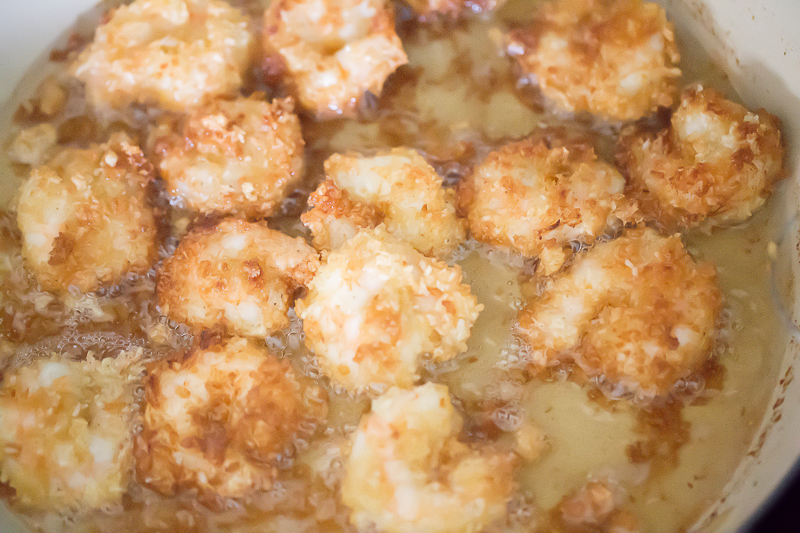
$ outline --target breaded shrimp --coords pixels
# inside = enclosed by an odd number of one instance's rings
[[[265,48],[268,54],[279,56],[288,71],[290,82],[301,105],[321,118],[354,115],[359,101],[367,90],[378,96],[386,78],[399,66],[407,63],[407,58],[394,28],[394,18],[391,5],[384,0],[274,0],[265,11]]]
[[[45,510],[84,510],[119,503],[130,479],[133,463],[131,448],[133,430],[134,392],[142,370],[140,351],[123,353],[114,358],[95,359],[91,355],[84,361],[68,360],[57,355],[36,360],[30,364],[5,373],[0,390],[0,479],[15,488],[17,501],[24,506]]]
[[[454,192],[442,187],[442,179],[423,157],[413,150],[405,148],[397,148],[372,157],[350,156],[334,154],[325,161],[326,179],[309,198],[310,210],[301,216],[302,222],[311,229],[317,249],[336,249],[362,227],[374,228],[382,222],[390,234],[410,244],[423,254],[444,257],[451,253],[466,237],[466,222],[456,217]]]
[[[684,248],[678,235],[663,238],[651,229],[635,229],[627,232],[617,239],[599,244],[575,260],[569,269],[555,276],[543,295],[529,302],[519,315],[519,335],[528,344],[530,363],[539,367],[555,365],[564,360],[573,360],[590,377],[596,378],[613,393],[634,393],[643,400],[668,393],[677,380],[687,377],[707,360],[715,338],[716,324],[722,301],[716,282],[716,271],[710,263],[695,263]]]
[[[599,160],[590,146],[576,142],[554,147],[551,141],[530,139],[509,144],[489,154],[460,189],[460,203],[466,212],[471,236],[482,242],[509,247],[528,257],[539,257],[541,270],[546,274],[556,272],[571,254],[571,243],[591,244],[608,229],[637,219],[637,207],[623,196],[625,180],[613,166]]]
[[[532,27],[510,31],[506,41],[508,54],[516,58],[521,68],[540,88],[543,94],[559,107],[569,111],[586,111],[614,121],[636,119],[653,113],[658,106],[668,106],[673,103],[680,70],[675,66],[679,59],[672,26],[667,20],[663,8],[654,3],[637,0],[551,0],[542,6],[539,16]]]
[[[162,312],[172,319],[186,323],[196,328],[211,328],[221,325],[228,333],[247,336],[264,337],[289,325],[288,310],[293,303],[295,289],[307,284],[317,269],[319,260],[316,251],[299,238],[292,238],[261,223],[252,223],[238,219],[225,219],[215,226],[195,228],[183,238],[172,256],[166,260],[158,274],[157,293]]]
[[[262,218],[274,212],[290,188],[302,178],[304,168],[303,155],[304,144],[299,120],[293,111],[292,99],[275,100],[271,104],[263,100],[263,94],[229,101],[217,100],[197,110],[180,124],[175,125],[166,120],[151,132],[149,143],[154,154],[153,159],[173,196],[190,208],[204,214],[231,214],[245,217]]]
[[[375,230],[363,230],[328,257],[308,286],[308,295],[296,303],[296,312],[303,322],[307,345],[316,353],[321,371],[336,383],[350,390],[381,389],[387,385],[410,387],[417,378],[423,355],[429,355],[433,361],[449,360],[465,350],[472,326],[482,308],[470,291],[469,286],[462,283],[461,269],[424,256],[379,228]]]
[[[16,207],[18,225],[23,237],[22,253],[28,267],[45,290],[58,291],[73,285],[87,293],[104,285],[116,283],[126,272],[141,273],[148,271],[157,256],[157,226],[149,200],[148,188],[154,177],[153,169],[140,150],[123,134],[114,134],[107,144],[93,145],[87,149],[64,148],[45,165],[34,169],[21,187]]]
[[[321,389],[298,378],[287,361],[277,359],[265,348],[243,338],[232,338],[203,349],[195,349],[179,362],[160,362],[150,368],[145,386],[145,408],[142,432],[135,445],[136,471],[139,481],[168,496],[194,487],[207,496],[240,497],[254,490],[269,489],[277,475],[277,463],[291,453],[296,439],[310,436],[316,424],[326,416],[327,402]]]
[[[667,228],[687,228],[703,225],[707,227],[735,224],[747,219],[764,204],[774,185],[784,175],[782,171],[784,152],[780,129],[781,120],[762,109],[754,113],[727,99],[717,91],[692,85],[683,92],[680,104],[671,117],[670,123],[657,132],[642,125],[633,125],[622,132],[616,151],[616,159],[619,166],[629,177],[629,193],[638,199],[645,215]]]
[[[108,22],[98,27],[92,43],[81,53],[71,68],[75,76],[85,83],[88,99],[96,106],[120,108],[132,103],[155,105],[171,110],[179,111],[204,104],[217,96],[234,95],[242,84],[242,76],[250,61],[252,39],[245,16],[223,0],[136,0],[128,5],[122,5],[112,12]]]
[[[457,439],[463,423],[451,403],[447,386],[428,383],[410,390],[392,388],[373,402],[371,412],[365,415],[351,437],[341,492],[342,501],[352,510],[350,521],[360,530],[368,530],[373,524],[377,531],[391,533],[469,533],[479,531],[492,522],[505,516],[507,503],[515,487],[513,472],[515,461],[513,454],[489,448],[474,450]]]

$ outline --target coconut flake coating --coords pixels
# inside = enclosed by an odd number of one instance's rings
[[[616,149],[616,162],[629,177],[629,193],[638,199],[646,216],[666,228],[689,228],[701,225],[708,227],[735,224],[747,219],[764,204],[776,182],[783,177],[784,148],[780,130],[781,120],[762,109],[754,113],[727,99],[718,91],[693,85],[684,91],[679,105],[664,128],[655,130],[642,125],[633,125],[623,130]]]
[[[261,223],[253,223],[238,219],[225,219],[215,226],[195,228],[182,239],[173,255],[166,260],[158,274],[157,295],[163,313],[172,319],[200,328],[222,327],[228,333],[246,336],[263,337],[289,326],[288,310],[293,302],[295,290],[308,283],[318,266],[318,254],[300,238],[292,238]]]
[[[478,241],[509,247],[527,257],[539,257],[541,271],[547,274],[555,272],[572,253],[571,243],[593,244],[605,231],[638,219],[636,205],[623,196],[625,179],[613,166],[598,160],[592,148],[579,142],[561,143],[543,140],[529,139],[506,145],[490,153],[460,189],[460,203],[466,212],[471,235]]]
[[[341,492],[342,501],[352,510],[350,520],[359,530],[375,529],[386,533],[467,533],[480,531],[492,522],[505,516],[508,499],[515,488],[513,473],[515,460],[512,454],[490,448],[472,449],[457,439],[464,422],[452,406],[447,386],[428,383],[410,390],[392,388],[373,401],[371,412],[365,415],[350,439],[350,450],[346,460]]]
[[[421,254],[405,243],[398,241],[379,228],[375,230],[363,230],[337,250],[330,253],[308,286],[308,295],[296,304],[297,315],[302,319],[307,344],[316,354],[321,371],[338,384],[350,390],[381,389],[388,385],[410,387],[417,378],[423,355],[428,356],[434,361],[448,360],[465,351],[471,328],[482,307],[471,293],[468,285],[462,283],[461,270]]]
[[[303,153],[304,143],[299,119],[295,116],[292,99],[280,99],[269,103],[263,100],[263,94],[232,100],[217,100],[195,111],[178,125],[166,120],[151,132],[149,143],[154,154],[153,159],[172,196],[187,207],[203,214],[228,214],[252,218],[262,218],[273,213],[290,190],[302,177],[304,168]]]
[[[142,432],[135,442],[136,470],[139,481],[168,496],[192,488],[207,496],[241,497],[255,490],[269,489],[276,478],[278,462],[292,453],[297,439],[310,436],[315,426],[326,416],[327,404],[321,389],[298,378],[287,361],[278,359],[267,350],[244,338],[232,338],[206,348],[196,348],[180,361],[160,362],[150,368],[145,383],[145,406]]]
[[[667,394],[676,382],[698,370],[709,356],[716,334],[716,321],[721,310],[722,298],[716,283],[716,270],[710,263],[696,263],[684,249],[679,234],[664,238],[651,229],[635,229],[614,240],[601,243],[577,258],[569,268],[553,277],[543,295],[530,301],[519,315],[519,335],[528,344],[530,363],[538,367],[552,366],[572,359],[588,376],[597,378],[610,387],[614,393],[634,393],[642,399]]]
[[[114,358],[95,359],[91,356],[83,361],[68,360],[57,355],[36,360],[30,364],[5,373],[0,392],[0,479],[16,490],[15,499],[23,506],[48,511],[86,510],[120,503],[131,476],[133,461],[131,450],[133,427],[134,391],[142,369],[137,352],[125,352]]]
[[[309,198],[310,210],[302,215],[301,220],[312,230],[314,247],[327,250],[338,247],[363,227],[373,228],[382,222],[390,234],[410,244],[422,254],[446,257],[466,238],[466,223],[456,216],[454,192],[442,187],[442,179],[421,155],[412,149],[397,148],[390,151],[369,157],[334,154],[325,161],[326,179]]]
[[[538,84],[543,94],[561,108],[570,111],[586,111],[613,121],[636,119],[651,114],[660,106],[668,106],[673,103],[680,70],[675,66],[679,59],[672,26],[667,20],[663,8],[656,4],[639,0],[553,0],[543,4],[537,18],[530,27],[512,30],[506,38],[507,52],[517,60],[523,72]]]
[[[242,85],[242,76],[250,61],[252,35],[248,31],[246,17],[223,0],[137,0],[113,10],[107,23],[98,27],[92,43],[81,53],[71,68],[75,76],[85,83],[88,99],[96,106],[123,107],[133,103],[156,105],[169,110],[180,111],[207,103],[216,96],[234,95]]]
[[[145,273],[157,257],[157,226],[149,200],[148,186],[154,177],[152,167],[139,149],[124,134],[114,134],[107,144],[93,145],[87,149],[64,148],[43,166],[35,168],[21,187],[16,207],[17,223],[23,238],[22,254],[28,266],[44,289],[55,291],[65,290],[72,284],[86,293],[116,282],[126,273]]]
[[[264,39],[267,53],[279,56],[288,73],[289,82],[301,105],[320,118],[355,115],[359,100],[367,90],[379,96],[385,79],[400,66],[407,63],[407,58],[394,28],[394,17],[391,5],[382,0],[276,0],[266,9]]]

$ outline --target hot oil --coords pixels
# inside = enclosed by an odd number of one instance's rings
[[[689,404],[676,403],[649,410],[624,399],[610,399],[565,368],[545,376],[532,376],[517,364],[513,325],[530,286],[524,284],[535,267],[531,262],[469,242],[454,257],[484,308],[474,327],[467,352],[454,361],[425,368],[424,377],[446,383],[467,420],[463,437],[473,442],[492,441],[508,445],[512,431],[522,423],[533,425],[545,437],[546,445],[540,456],[522,465],[518,474],[522,495],[512,506],[533,523],[546,527],[553,508],[591,479],[609,479],[625,488],[622,506],[638,517],[642,531],[675,531],[685,529],[719,496],[752,439],[777,376],[782,333],[769,290],[767,222],[771,214],[769,206],[744,226],[706,234],[692,233],[684,239],[695,257],[715,263],[726,304],[718,358],[722,371],[707,374],[707,388]],[[304,117],[309,173],[271,225],[294,235],[308,234],[297,219],[306,198],[322,178],[322,162],[330,153],[350,151],[365,153],[402,145],[419,149],[453,187],[493,148],[548,126],[589,137],[604,155],[612,141],[609,127],[583,119],[567,119],[544,112],[535,90],[519,84],[511,62],[502,52],[501,37],[509,23],[528,18],[536,1],[511,1],[493,18],[473,18],[456,23],[435,21],[424,28],[401,16],[398,27],[411,63],[389,77],[381,97],[366,98],[359,118],[319,123]],[[347,511],[336,498],[346,435],[369,408],[369,401],[332,388],[323,380],[330,399],[330,420],[284,469],[274,489],[247,501],[199,502],[191,495],[164,498],[133,484],[121,511],[99,512],[69,522],[74,529],[84,531],[135,530],[154,531],[347,531]],[[81,331],[94,325],[103,335],[123,337],[145,345],[182,349],[192,340],[185,330],[157,318],[151,279],[132,280],[112,294],[87,303],[89,317],[80,322]],[[0,320],[4,353],[67,346],[75,313],[56,302],[51,313],[30,318],[40,326],[14,331],[9,318]],[[312,355],[302,345],[302,329],[295,318],[290,329],[266,341],[281,357],[288,357],[299,372],[318,378]],[[728,89],[723,75],[708,75],[707,58],[694,52],[684,54],[686,83],[702,72],[704,82]],[[81,129],[85,124],[76,119],[73,129],[79,143],[104,134],[105,129]],[[3,236],[3,257],[17,254],[18,244],[12,230]],[[3,160],[2,173],[7,182],[18,183],[24,173]],[[41,526],[63,523],[63,517],[39,516],[32,519]],[[41,76],[34,75],[25,92],[32,95]],[[14,187],[4,189],[2,199],[9,203]],[[140,137],[134,121],[124,124]],[[48,67],[57,71],[63,64]]]

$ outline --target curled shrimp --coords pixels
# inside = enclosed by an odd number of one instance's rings
[[[342,484],[342,500],[351,510],[350,521],[361,530],[374,526],[379,531],[394,533],[428,532],[435,533],[476,532],[506,515],[506,505],[515,487],[512,473],[516,460],[513,454],[488,447],[473,449],[458,440],[463,421],[453,408],[447,386],[428,383],[409,390],[392,388],[373,401],[371,412],[365,415],[351,437]]]

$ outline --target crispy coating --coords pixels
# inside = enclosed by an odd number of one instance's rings
[[[15,136],[9,147],[8,154],[13,161],[19,163],[37,166],[42,165],[45,161],[46,157],[57,142],[58,134],[56,127],[50,123],[42,123],[22,130]]]
[[[390,234],[410,244],[422,254],[445,258],[466,238],[466,222],[456,217],[454,192],[442,187],[442,179],[420,154],[411,149],[397,148],[372,157],[350,156],[334,154],[325,161],[326,179],[309,198],[310,210],[302,215],[301,219],[311,230],[315,247],[327,250],[338,247],[363,227],[373,228],[382,222]]]
[[[165,121],[153,130],[150,136],[153,159],[172,196],[190,208],[204,214],[228,214],[252,218],[262,218],[273,213],[289,190],[302,178],[304,168],[303,153],[304,143],[299,119],[295,116],[292,99],[275,100],[271,104],[263,100],[263,94],[229,101],[217,100],[197,110],[178,125]]]
[[[693,86],[686,89],[669,123],[659,130],[653,130],[642,125],[633,125],[623,131],[616,149],[616,162],[629,177],[629,193],[638,199],[645,215],[666,228],[687,228],[703,225],[708,227],[735,224],[747,219],[764,204],[775,183],[784,176],[783,169],[784,148],[781,137],[781,120],[762,109],[754,113],[727,99],[716,90]]]
[[[317,355],[320,369],[336,383],[350,390],[380,389],[387,385],[410,387],[417,378],[423,355],[429,355],[433,361],[449,360],[465,350],[472,326],[482,308],[466,284],[462,284],[461,269],[424,256],[379,228],[375,230],[363,230],[330,255],[310,284],[308,295],[297,302],[296,310],[303,323],[307,344]]]
[[[207,496],[240,497],[252,491],[270,488],[277,473],[275,465],[289,454],[298,438],[308,437],[317,423],[326,417],[327,404],[321,389],[298,378],[287,361],[277,359],[267,350],[244,338],[232,338],[204,349],[195,349],[179,362],[160,362],[150,369],[145,386],[145,410],[141,436],[135,441],[136,471],[139,481],[168,496],[192,488]]]
[[[548,141],[531,139],[509,144],[489,154],[483,163],[477,167],[459,192],[461,205],[465,208],[471,235],[478,241],[509,247],[528,257],[540,257],[540,270],[546,274],[555,273],[572,253],[570,244],[578,242],[590,245],[608,229],[637,219],[636,206],[623,196],[625,179],[613,166],[598,160],[592,148],[578,142],[555,145]]]
[[[133,422],[134,391],[142,369],[137,352],[127,352],[116,357],[99,360],[90,357],[83,361],[73,361],[54,355],[5,373],[0,390],[0,479],[15,488],[17,500],[24,506],[45,510],[83,510],[120,503],[130,478],[133,464],[131,449]]]
[[[530,364],[541,367],[554,365],[564,360],[573,360],[588,375],[608,385],[614,394],[633,393],[644,400],[668,393],[677,381],[697,370],[709,356],[716,335],[716,321],[720,312],[722,299],[716,283],[716,270],[711,264],[694,262],[683,246],[679,235],[661,237],[652,229],[635,229],[615,240],[601,243],[575,260],[569,269],[555,276],[543,295],[529,302],[519,315],[519,334],[529,347]]]
[[[301,105],[321,118],[354,115],[359,101],[367,90],[379,96],[385,79],[399,66],[407,63],[407,58],[394,28],[394,17],[391,5],[382,0],[274,0],[266,10],[264,38],[266,53],[279,56],[288,72],[293,89]]]
[[[74,75],[85,83],[88,98],[96,106],[123,107],[132,103],[152,104],[176,111],[201,105],[218,96],[235,94],[242,84],[242,76],[250,61],[252,37],[248,31],[246,17],[223,0],[137,0],[113,11],[108,22],[98,27],[92,43],[81,53],[71,68]]]
[[[543,94],[561,108],[571,111],[587,111],[607,119],[618,121],[640,118],[654,112],[658,106],[672,105],[677,90],[676,83],[681,71],[675,66],[679,59],[672,26],[666,19],[664,10],[656,4],[639,0],[551,0],[542,6],[538,18],[531,27],[512,30],[506,40],[508,54],[516,58],[521,68],[540,88]]]
[[[212,328],[219,325],[231,334],[263,337],[289,326],[288,309],[292,305],[295,289],[307,284],[317,269],[319,260],[316,252],[300,238],[291,238],[260,223],[253,223],[238,219],[225,219],[215,226],[195,228],[183,238],[172,256],[165,261],[158,275],[157,294],[163,313],[171,318],[197,328]]]
[[[390,533],[469,533],[479,531],[493,521],[505,516],[508,499],[515,488],[512,472],[516,462],[512,454],[488,448],[474,450],[457,439],[463,423],[453,407],[447,386],[428,383],[410,390],[392,388],[373,402],[371,412],[364,416],[351,438],[342,485],[342,501],[352,510],[350,521],[360,530],[368,530],[372,524],[378,531]]]
[[[64,290],[72,284],[85,292],[93,291],[103,285],[116,283],[127,272],[142,273],[148,270],[157,257],[157,225],[149,202],[148,188],[154,177],[152,167],[137,147],[123,134],[116,134],[106,144],[94,145],[87,149],[66,148],[57,153],[46,165],[35,168],[21,188],[17,203],[17,223],[23,237],[23,253],[26,263],[44,289],[55,291]]]

